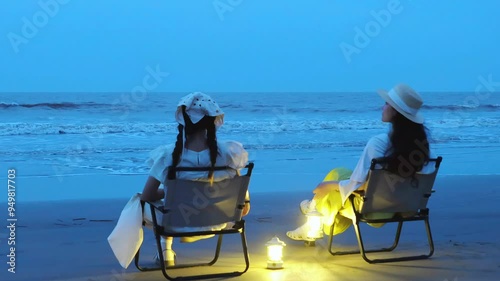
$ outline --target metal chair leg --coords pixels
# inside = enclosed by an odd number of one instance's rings
[[[350,251],[341,251],[333,252],[333,225],[330,234],[328,245],[328,249],[331,255],[336,255],[361,254],[364,260],[369,263],[377,263],[392,262],[413,260],[424,259],[428,258],[432,256],[434,251],[434,247],[430,225],[428,217],[422,220],[424,220],[427,233],[429,246],[430,250],[429,254],[425,255],[421,255],[401,257],[382,259],[372,259],[368,258],[367,253],[373,253],[388,252],[392,251],[397,248],[400,238],[402,230],[403,222],[398,222],[397,230],[395,235],[395,239],[392,246],[388,248],[366,250],[364,244],[359,222],[354,223],[354,229],[357,237],[359,249],[357,252],[356,250]]]
[[[429,219],[428,216],[425,220],[426,232],[427,232],[428,242],[430,250],[428,256],[429,257],[431,257],[433,255],[434,251],[434,245],[431,231],[430,226]]]
[[[246,272],[248,270],[249,266],[248,250],[246,242],[246,237],[243,229],[240,235],[242,241],[242,245],[245,261],[245,269],[242,271],[238,271],[222,273],[208,274],[195,275],[189,276],[184,276],[172,277],[167,274],[166,269],[182,268],[200,266],[204,266],[202,265],[208,266],[212,265],[218,259],[220,251],[222,240],[222,234],[219,236],[216,251],[215,257],[211,263],[201,264],[182,265],[178,266],[168,267],[163,266],[162,269],[163,275],[169,280],[195,280],[202,279],[219,278],[223,278],[239,276]]]
[[[210,265],[211,265],[215,264],[218,259],[219,255],[220,255],[220,251],[222,242],[223,235],[221,234],[219,234],[215,253],[213,260],[208,263]]]
[[[424,220],[427,232],[430,250],[430,253],[426,255],[407,256],[391,258],[381,259],[370,259],[365,255],[370,251],[364,251],[364,247],[361,235],[358,228],[357,235],[359,231],[358,241],[360,246],[361,253],[364,260],[371,264],[378,263],[394,262],[407,261],[425,259],[429,258],[433,254],[434,248],[431,231],[430,230],[430,226],[427,218]],[[400,225],[397,232],[396,237],[395,243],[395,247],[385,249],[390,251],[394,250],[397,246],[397,242],[399,241],[399,236],[401,232],[401,225]],[[402,224],[402,222],[399,223]]]
[[[243,253],[245,261],[245,266],[246,264],[244,271],[240,273],[242,274],[244,273],[248,270],[249,266],[249,257],[247,245],[246,236],[244,231],[242,231],[240,235],[241,237],[242,245],[243,249]]]

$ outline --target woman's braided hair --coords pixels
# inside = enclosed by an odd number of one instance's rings
[[[212,183],[214,179],[214,169],[218,152],[216,133],[215,121],[215,117],[209,116],[204,116],[200,121],[195,124],[194,125],[186,112],[186,106],[182,105],[182,110],[185,126],[178,124],[178,133],[174,149],[172,153],[172,164],[175,168],[179,164],[181,155],[183,150],[183,130],[186,134],[188,136],[199,131],[206,130],[207,136],[207,144],[209,148],[210,157],[211,165],[208,176],[209,181]],[[168,178],[175,178],[175,175],[171,174],[173,171],[169,171]]]

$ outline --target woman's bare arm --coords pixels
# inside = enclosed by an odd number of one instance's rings
[[[149,176],[146,183],[141,196],[141,200],[144,201],[151,201],[149,202],[160,200],[164,198],[164,191],[163,189],[159,189],[160,183],[158,180],[153,177]]]
[[[245,200],[245,204],[242,212],[242,216],[246,216],[249,213],[250,209],[250,196],[248,191],[247,189]]]
[[[339,190],[339,186],[338,181],[326,181],[321,183],[314,189],[313,193],[315,194],[314,199],[315,200],[321,200],[331,192],[334,192]]]

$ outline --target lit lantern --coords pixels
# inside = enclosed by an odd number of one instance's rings
[[[316,239],[321,238],[323,237],[323,233],[322,226],[323,228],[322,219],[322,214],[317,211],[311,211],[306,214],[307,220],[308,231],[307,232],[307,238],[310,239]]]
[[[266,243],[267,249],[267,254],[268,258],[267,263],[267,268],[270,269],[282,269],[283,267],[283,262],[282,258],[283,254],[283,247],[287,245],[277,237],[276,236]]]

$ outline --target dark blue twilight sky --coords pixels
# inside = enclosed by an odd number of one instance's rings
[[[66,0],[5,0],[0,5],[0,92],[27,91],[128,91],[140,82],[148,72],[145,68],[156,69],[163,75],[169,74],[154,91],[260,92],[287,91],[307,92],[318,91],[372,91],[379,88],[389,88],[397,82],[404,81],[423,91],[474,91],[478,76],[492,75],[494,81],[500,80],[500,58],[498,51],[500,44],[500,0],[376,0],[368,1],[340,0]]]

